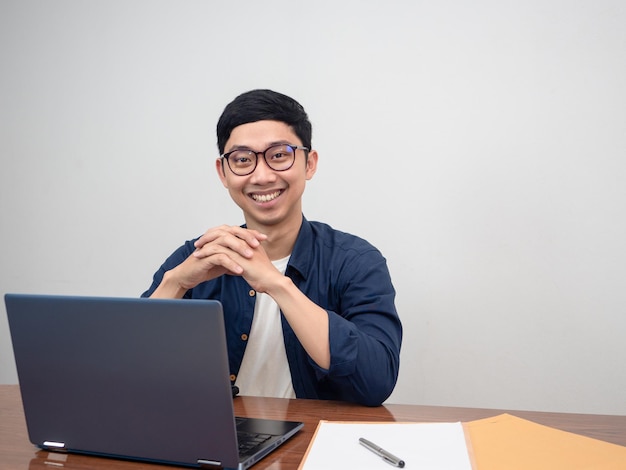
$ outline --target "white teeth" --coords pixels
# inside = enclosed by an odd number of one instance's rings
[[[269,194],[259,195],[257,194],[253,194],[252,197],[255,201],[260,202],[268,202],[274,199],[280,195],[280,191],[276,191],[276,192]]]

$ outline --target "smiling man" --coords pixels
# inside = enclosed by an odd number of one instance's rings
[[[309,221],[303,216],[302,197],[306,184],[317,171],[318,155],[311,145],[312,129],[306,113],[300,104],[288,96],[269,90],[253,90],[239,96],[226,107],[217,125],[217,137],[220,156],[216,161],[217,174],[233,200],[243,210],[244,226],[220,226],[210,229],[198,238],[187,242],[172,254],[155,274],[152,285],[143,295],[164,298],[195,298],[220,300],[224,309],[231,378],[243,395],[333,399],[378,406],[391,394],[398,376],[402,328],[395,306],[395,292],[384,257],[376,248],[361,238],[338,231],[323,223]]]

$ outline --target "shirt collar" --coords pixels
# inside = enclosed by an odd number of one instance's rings
[[[293,248],[287,270],[292,269],[298,272],[301,277],[305,280],[311,264],[313,253],[312,245],[313,239],[313,231],[310,223],[303,215],[300,230]]]

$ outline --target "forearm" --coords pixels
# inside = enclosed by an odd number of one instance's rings
[[[161,298],[182,299],[188,289],[183,288],[180,284],[175,278],[172,271],[166,271],[161,282],[155,290],[150,296],[150,298]]]
[[[271,288],[267,292],[276,302],[307,353],[319,367],[327,370],[330,366],[329,323],[327,312],[309,299],[295,286],[290,278],[282,275],[280,282]]]

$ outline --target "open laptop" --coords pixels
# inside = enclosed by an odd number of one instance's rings
[[[195,467],[247,469],[302,428],[304,423],[234,417],[222,307],[219,302],[207,300],[174,300],[6,294],[5,301],[29,437],[32,443],[44,449]],[[257,447],[252,451],[240,453],[240,448],[249,447],[243,436],[251,437]]]

